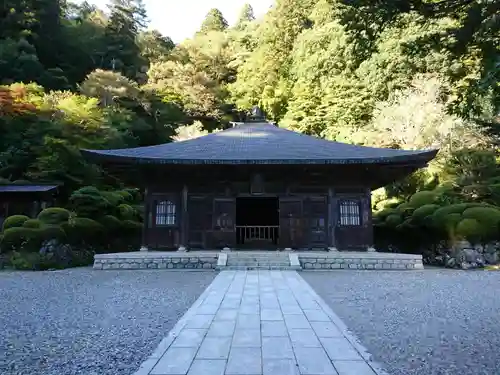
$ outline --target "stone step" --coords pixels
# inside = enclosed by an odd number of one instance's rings
[[[242,266],[244,265],[237,266],[233,265],[229,265],[224,268],[226,270],[294,270],[296,269],[288,265],[278,266],[248,266],[250,265]]]

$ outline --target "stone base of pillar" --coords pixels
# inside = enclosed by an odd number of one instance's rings
[[[142,245],[140,248],[140,251],[148,251],[149,250],[147,246]]]
[[[335,247],[329,247],[328,250],[328,252],[338,252],[338,249]]]
[[[377,252],[377,250],[372,246],[371,246],[367,248],[367,252]]]
[[[181,247],[180,245],[177,251],[180,252],[187,252],[187,248],[181,245]]]
[[[231,252],[231,248],[227,247],[224,247],[222,250],[222,252]]]
[[[293,249],[291,248],[284,248],[284,251],[293,252]]]

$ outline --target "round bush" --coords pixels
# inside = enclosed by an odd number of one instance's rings
[[[129,191],[123,190],[119,190],[121,191],[117,191],[116,194],[120,195],[122,198],[124,202],[132,203],[134,201],[134,197]]]
[[[374,215],[379,219],[383,220],[388,216],[392,214],[397,214],[399,213],[397,209],[391,208],[387,208],[375,213]]]
[[[39,219],[30,219],[26,221],[25,221],[23,225],[23,227],[28,228],[32,228],[37,229],[44,225],[43,224]]]
[[[56,207],[50,207],[52,208],[47,208],[41,211],[38,216],[38,219],[45,224],[60,224],[69,220],[71,215],[70,211],[64,208]]]
[[[22,215],[12,215],[14,216],[7,217],[4,222],[2,227],[3,231],[4,231],[11,228],[22,227],[25,222],[30,219],[28,216]]]
[[[461,237],[467,239],[470,243],[475,243],[479,241],[482,235],[481,225],[478,221],[474,219],[467,218],[461,220],[458,224],[456,228],[456,234]]]
[[[104,227],[99,223],[91,219],[85,218],[75,218],[69,222],[61,224],[61,227],[66,234],[67,240],[69,244],[76,245],[83,245],[85,244],[95,246],[100,246],[102,243],[104,232]]]
[[[129,220],[133,219],[136,215],[136,212],[133,207],[127,204],[120,204],[118,207],[120,218],[121,218],[125,220]]]
[[[436,193],[431,191],[421,191],[412,195],[409,200],[409,204],[413,207],[418,208],[424,205],[430,204],[434,203],[437,199],[438,197]]]
[[[426,217],[434,213],[439,207],[438,205],[434,204],[427,204],[415,209],[415,210],[412,215],[412,218],[417,221],[423,221],[425,217]]]
[[[65,242],[66,238],[66,234],[64,230],[59,226],[55,225],[46,225],[37,230],[39,230],[41,238],[44,241],[53,240],[57,240],[60,242]]]
[[[115,207],[119,205],[125,201],[124,197],[118,192],[112,191],[104,191],[100,193],[109,203],[111,206]]]
[[[387,226],[395,228],[396,227],[403,222],[401,215],[397,214],[390,214],[390,215],[386,217],[385,222]]]
[[[2,252],[19,251],[38,251],[40,247],[41,243],[41,238],[40,233],[38,229],[31,228],[17,227],[11,227],[13,228],[6,229],[3,233],[2,243],[0,245]]]
[[[469,219],[474,219],[479,222],[485,234],[492,234],[496,232],[498,227],[500,223],[500,210],[494,208],[488,207],[473,207],[465,210],[462,214],[463,217]]]
[[[106,230],[111,231],[115,231],[121,228],[122,227],[122,223],[119,219],[114,216],[110,215],[105,215],[107,216],[102,217],[99,221]]]
[[[0,177],[0,185],[5,185],[13,183],[10,180],[3,178]]]
[[[437,223],[438,228],[444,229],[448,231],[450,231],[456,228],[458,224],[462,219],[462,215],[458,213],[452,213],[442,218],[444,219]]]
[[[103,214],[107,214],[112,206],[109,201],[105,198],[97,188],[89,186],[75,191],[70,195],[70,202],[72,207],[78,216],[86,218],[103,216]]]
[[[122,223],[123,228],[137,231],[142,231],[143,225],[142,223],[130,220],[124,220]]]

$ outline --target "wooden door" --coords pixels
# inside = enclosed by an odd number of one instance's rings
[[[307,242],[309,248],[321,248],[323,249],[327,247],[327,218],[328,206],[327,197],[318,196],[316,197],[308,197],[304,202],[304,209],[307,226]]]
[[[212,224],[212,200],[210,197],[201,195],[197,196],[191,195],[188,199],[188,205],[187,209],[188,213],[188,225],[189,229],[188,234],[188,244],[189,248],[200,248],[202,249],[207,247],[207,232],[211,230]]]
[[[212,224],[213,246],[220,248],[227,247],[234,248],[236,244],[236,227],[235,223],[236,217],[236,198],[215,198],[213,202],[213,217]]]
[[[178,248],[180,241],[180,210],[178,197],[174,195],[164,195],[156,194],[152,196],[150,203],[150,210],[148,230],[148,244],[154,248]]]
[[[288,197],[286,198],[280,198],[279,205],[279,223],[280,227],[279,234],[279,246],[282,248],[300,248],[304,247],[304,236],[303,232],[304,228],[303,209],[302,197]]]
[[[336,245],[339,250],[354,249],[362,249],[366,248],[370,241],[370,231],[368,219],[363,213],[367,212],[366,201],[365,197],[358,196],[356,197],[339,197],[337,204],[337,224],[335,233],[336,241]]]

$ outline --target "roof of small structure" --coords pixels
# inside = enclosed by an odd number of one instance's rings
[[[47,192],[56,189],[59,185],[41,185],[21,184],[10,184],[6,185],[0,185],[0,194],[3,193],[38,193]]]
[[[84,154],[104,160],[137,163],[168,164],[353,164],[384,163],[413,161],[426,163],[434,157],[438,150],[426,150],[414,151],[367,147],[335,142],[295,132],[267,123],[246,123],[218,132],[188,140],[144,147],[104,150],[81,150]]]

